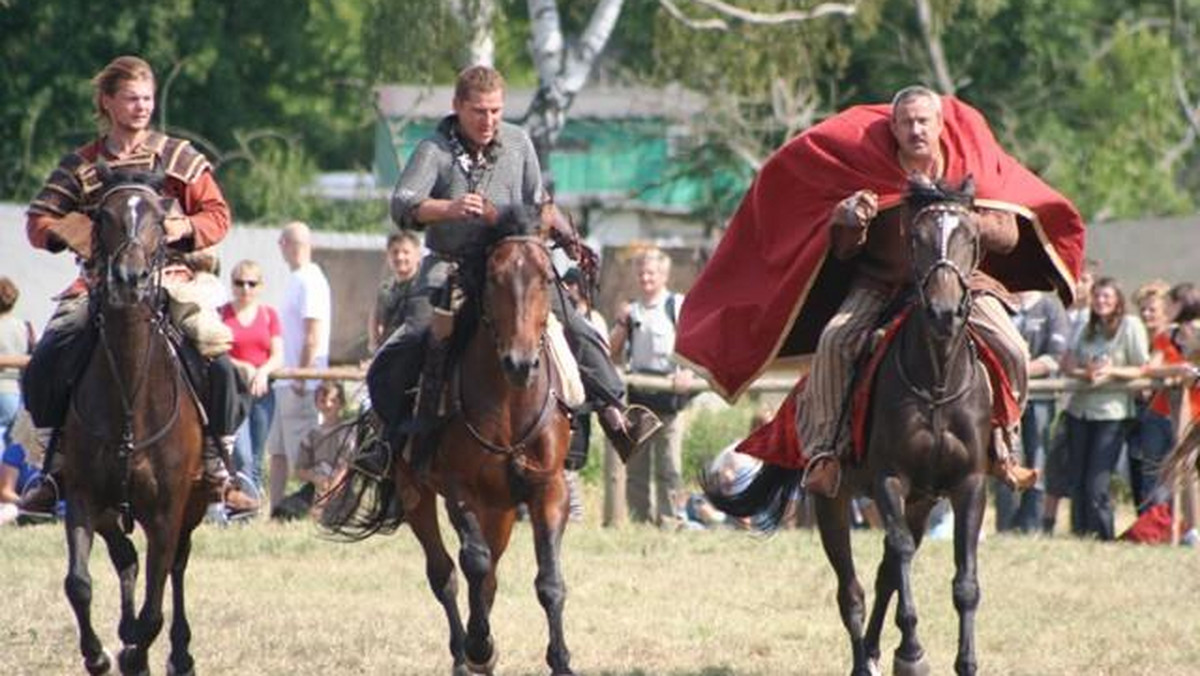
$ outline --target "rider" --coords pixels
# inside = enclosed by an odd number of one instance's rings
[[[404,433],[413,415],[412,391],[424,375],[418,423],[423,424],[436,415],[436,396],[423,394],[440,392],[454,314],[461,301],[462,291],[477,291],[484,249],[498,217],[497,207],[538,204],[545,200],[539,164],[531,140],[521,128],[500,120],[504,101],[504,80],[498,71],[486,66],[471,66],[457,76],[452,113],[441,121],[433,135],[419,144],[402,173],[391,201],[392,218],[400,228],[426,229],[425,245],[431,250],[419,273],[417,296],[407,304],[405,320],[377,352],[366,376],[373,403],[390,429]],[[624,385],[609,357],[604,338],[558,293],[551,293],[552,308],[565,329],[577,361],[588,398],[600,413],[601,426],[624,459],[661,425],[645,408],[623,406]]]
[[[840,464],[850,440],[846,401],[853,364],[888,302],[912,279],[900,207],[912,177],[957,182],[973,176],[983,257],[980,271],[969,282],[977,294],[968,323],[1000,366],[994,408],[995,418],[1016,423],[1026,396],[1026,349],[1005,308],[1006,290],[1054,289],[1069,302],[1082,258],[1084,223],[1072,204],[1001,149],[980,112],[952,96],[942,97],[922,86],[898,91],[890,105],[862,105],[840,112],[790,140],[766,161],[739,206],[719,246],[694,283],[680,313],[676,349],[683,359],[697,367],[726,399],[735,399],[765,370],[784,359],[813,357],[807,382],[793,403],[799,410],[794,431],[779,427],[785,447],[803,446],[800,458],[808,457],[806,487],[818,494],[835,495],[840,481]],[[1007,429],[992,434],[992,469],[1010,484],[1025,486],[1033,477],[1017,468],[1009,455]]]
[[[55,253],[70,248],[81,260],[83,273],[64,293],[22,377],[25,399],[43,441],[49,441],[65,421],[70,392],[90,356],[88,291],[91,281],[91,218],[87,215],[101,197],[98,165],[129,171],[161,171],[166,175],[162,196],[172,199],[164,223],[167,243],[176,251],[191,252],[211,247],[223,239],[231,224],[229,208],[214,178],[209,161],[186,141],[151,130],[151,120],[155,105],[155,76],[146,61],[133,56],[120,56],[93,77],[95,113],[103,133],[100,137],[63,157],[27,210],[27,235],[32,245]],[[222,492],[229,478],[226,462],[245,411],[244,395],[239,390],[237,376],[227,352],[232,338],[211,303],[198,302],[189,268],[173,264],[164,271],[164,285],[171,299],[171,314],[187,338],[182,349],[198,352],[207,360],[208,391],[204,397],[209,421],[203,452],[204,480]],[[51,478],[26,496],[22,507],[28,511],[47,511],[55,499],[62,458],[48,442],[45,466]]]
[[[908,281],[910,265],[900,223],[902,208],[880,212],[876,193],[860,189],[839,203],[829,218],[832,255],[853,265],[854,282],[834,317],[821,332],[808,383],[798,403],[797,428],[806,445],[813,450],[804,488],[830,497],[837,493],[841,458],[847,451],[850,436],[838,424],[851,370],[867,336],[898,287]],[[934,181],[942,179],[945,169],[940,139],[943,125],[941,99],[929,89],[917,86],[898,91],[892,102],[891,129],[898,147],[896,160],[904,172]],[[1003,303],[991,292],[976,295],[969,319],[970,326],[984,336],[1001,361],[1023,409],[1026,394],[1028,350]],[[1016,217],[1010,212],[977,207],[980,244],[984,252],[1010,253],[1015,247],[1019,236]],[[1010,454],[1011,430],[993,436],[992,472],[1012,487],[1029,487],[1036,479],[1036,473],[1020,465]],[[982,286],[993,292],[999,283],[989,278]],[[976,287],[984,273],[977,272],[971,286]]]

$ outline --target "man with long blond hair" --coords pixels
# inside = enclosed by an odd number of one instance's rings
[[[213,246],[224,238],[231,224],[230,210],[215,180],[209,161],[187,141],[152,130],[156,81],[150,65],[136,56],[121,56],[108,63],[93,79],[95,114],[100,130],[99,137],[65,155],[27,209],[27,235],[32,246],[56,253],[70,248],[81,261],[83,273],[65,292],[25,372],[23,382],[27,404],[42,437],[48,441],[64,421],[72,382],[83,370],[90,355],[88,293],[92,267],[92,220],[88,215],[102,198],[101,165],[125,171],[161,171],[165,176],[162,196],[170,200],[165,221],[166,240],[174,252],[187,253]],[[204,478],[220,490],[227,483],[226,459],[246,408],[227,352],[231,336],[215,311],[215,303],[199,302],[188,283],[192,273],[183,265],[173,265],[163,284],[171,296],[171,312],[188,338],[182,349],[199,351],[208,363],[209,390],[202,393],[209,421],[204,452]],[[53,504],[57,491],[55,476],[62,463],[49,442],[45,464],[49,478],[25,498],[23,509],[37,512]]]

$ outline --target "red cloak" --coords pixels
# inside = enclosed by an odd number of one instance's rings
[[[689,291],[680,312],[676,340],[676,353],[700,371],[726,400],[735,400],[763,371],[781,359],[812,354],[821,331],[848,293],[853,267],[829,255],[829,221],[834,206],[857,190],[870,189],[879,195],[881,210],[901,203],[908,181],[897,160],[897,145],[889,127],[890,105],[853,106],[796,136],[771,156],[750,186],[715,253]],[[989,254],[982,268],[1012,290],[1053,289],[1069,304],[1084,255],[1084,226],[1076,207],[1001,149],[980,112],[955,98],[942,97],[944,126],[941,138],[946,180],[957,183],[970,174],[975,178],[978,205],[1015,213],[1021,234],[1017,247],[1007,255]]]

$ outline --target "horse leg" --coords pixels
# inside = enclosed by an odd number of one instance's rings
[[[905,515],[906,488],[901,480],[892,474],[879,477],[875,488],[876,502],[886,527],[885,546],[896,559],[895,570],[896,591],[899,595],[896,614],[896,624],[901,633],[901,642],[894,654],[893,672],[899,676],[914,676],[928,674],[929,670],[916,630],[918,621],[910,577],[911,565],[916,549],[916,541]]]
[[[132,644],[134,640],[136,622],[134,601],[135,587],[139,570],[138,555],[132,541],[121,529],[118,523],[114,521],[98,527],[98,531],[105,540],[110,559],[118,574],[120,593],[120,615],[118,634],[123,644]]]
[[[871,660],[865,649],[863,638],[865,608],[864,591],[856,575],[851,546],[850,534],[849,491],[843,490],[834,499],[813,495],[818,526],[824,551],[838,578],[838,589],[837,596],[842,622],[850,638],[853,662],[851,676],[873,676],[878,673],[877,664]]]
[[[490,630],[489,614],[496,591],[495,565],[498,555],[492,551],[491,540],[485,531],[494,531],[496,527],[484,509],[470,507],[458,500],[446,500],[451,520],[460,538],[459,563],[468,582],[469,614],[465,647],[468,668],[474,673],[491,674],[498,656]],[[510,530],[512,519],[511,515],[508,519]]]
[[[127,676],[149,674],[148,661],[148,650],[160,632],[164,623],[162,611],[163,594],[169,570],[174,562],[179,540],[178,526],[179,518],[171,519],[172,512],[181,511],[181,505],[174,509],[156,514],[142,524],[147,542],[145,585],[145,597],[137,620],[134,644],[124,646],[118,658],[122,673]]]
[[[955,519],[955,553],[956,573],[953,581],[952,592],[955,607],[959,615],[959,648],[955,663],[956,674],[972,676],[977,672],[974,638],[974,618],[981,596],[977,573],[977,545],[986,503],[986,490],[983,475],[975,474],[966,479],[958,488],[952,497]]]
[[[426,571],[427,579],[435,597],[444,609],[450,632],[449,648],[453,661],[453,676],[465,676],[469,673],[466,664],[465,639],[466,634],[457,604],[458,582],[454,563],[445,546],[438,522],[436,495],[427,487],[419,486],[420,498],[416,505],[406,509],[405,518],[422,548],[426,559]]]
[[[569,666],[570,654],[565,642],[562,618],[566,592],[561,566],[561,543],[567,520],[568,510],[568,490],[564,476],[560,473],[538,493],[530,503],[530,516],[533,530],[538,572],[535,581],[535,587],[539,601],[544,609],[548,621],[549,641],[546,653],[546,660],[554,676],[567,676],[574,673]]]
[[[180,535],[173,564],[170,573],[170,578],[172,589],[172,611],[173,619],[169,634],[171,645],[167,666],[167,676],[194,676],[194,662],[189,649],[191,637],[190,625],[186,615],[185,596],[185,577],[192,544],[190,531]]]
[[[112,659],[103,648],[91,622],[92,584],[88,564],[94,539],[93,517],[90,501],[85,501],[77,489],[67,492],[67,505],[65,519],[65,526],[68,551],[68,571],[64,581],[64,590],[75,615],[80,634],[80,649],[86,671],[93,676],[110,673]]]
[[[892,596],[898,588],[899,560],[894,550],[885,546],[884,555],[877,572],[874,602],[865,637],[866,650],[871,659],[878,662],[881,656],[880,639],[883,625]],[[936,500],[923,500],[907,505],[906,516],[910,531],[913,535],[915,546],[919,547],[926,529],[928,517]]]

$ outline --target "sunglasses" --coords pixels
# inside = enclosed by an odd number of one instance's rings
[[[237,287],[248,288],[253,288],[257,287],[261,282],[257,280],[233,280],[233,286]]]

